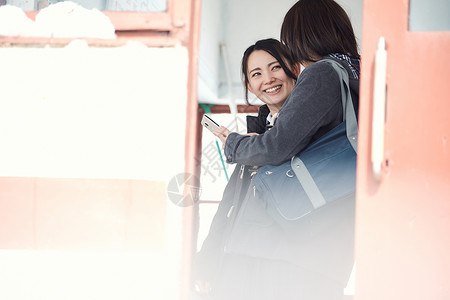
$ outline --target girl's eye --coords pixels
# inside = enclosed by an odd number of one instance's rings
[[[251,77],[254,77],[259,75],[262,73],[256,72],[254,73],[253,74],[252,72]]]
[[[277,65],[273,67],[272,70],[277,70],[281,68],[281,66],[279,65]]]

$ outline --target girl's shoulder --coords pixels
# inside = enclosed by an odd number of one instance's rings
[[[307,67],[301,72],[300,76],[302,75],[305,77],[313,77],[320,76],[321,78],[328,77],[334,77],[335,73],[333,66],[325,60],[332,60],[338,63],[346,69],[350,80],[359,80],[359,60],[355,62],[353,60],[349,61],[333,57],[327,56],[322,59],[312,64]]]
[[[320,61],[314,63],[308,66],[304,69],[301,71],[298,82],[307,81],[314,80],[312,81],[319,80],[324,80],[333,79],[337,78],[337,76],[332,65],[330,65],[330,64],[320,60]]]

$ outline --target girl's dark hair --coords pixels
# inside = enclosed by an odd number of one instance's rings
[[[281,44],[281,42],[275,39],[269,38],[270,39],[259,40],[253,45],[247,48],[243,56],[241,65],[242,79],[244,84],[245,90],[245,98],[246,102],[250,105],[248,98],[248,91],[247,87],[249,83],[248,72],[248,60],[250,55],[256,50],[261,50],[265,51],[274,57],[280,64],[286,75],[295,80],[297,79],[297,67],[295,61],[290,53],[285,46]]]
[[[283,44],[291,51],[294,58],[297,62],[314,62],[327,55],[333,53],[340,53],[348,55],[353,58],[360,58],[355,35],[349,17],[341,6],[332,0],[300,0],[287,12],[282,25],[280,38]]]

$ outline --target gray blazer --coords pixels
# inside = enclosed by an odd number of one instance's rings
[[[236,163],[259,166],[266,165],[278,165],[287,161],[304,149],[311,143],[342,122],[343,114],[341,102],[340,82],[334,69],[328,64],[318,62],[309,66],[302,71],[297,81],[293,91],[280,111],[274,127],[263,134],[254,136],[245,136],[235,133],[231,133],[226,140],[224,151],[228,163]],[[352,97],[356,113],[358,110],[359,88],[359,80],[353,76],[349,66],[345,61],[334,59],[345,67],[349,74]]]

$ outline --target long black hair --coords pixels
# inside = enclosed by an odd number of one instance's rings
[[[248,72],[248,60],[250,55],[256,50],[261,50],[265,51],[274,57],[280,64],[287,76],[295,80],[297,79],[298,70],[295,61],[290,53],[284,45],[279,41],[272,38],[257,41],[254,45],[252,45],[246,49],[243,56],[241,65],[242,79],[245,89],[245,99],[248,105],[249,103],[248,98],[248,89],[247,87],[249,83]]]

